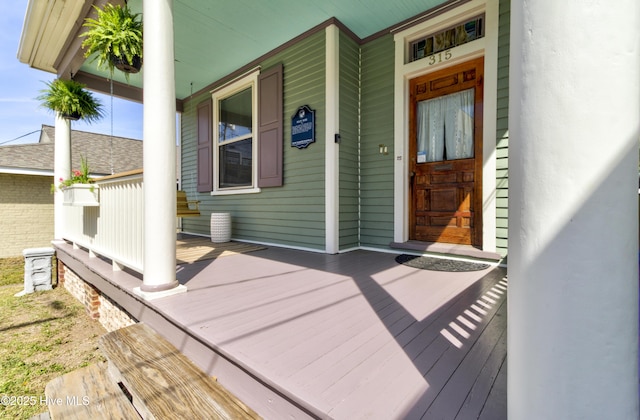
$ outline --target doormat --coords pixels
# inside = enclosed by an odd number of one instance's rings
[[[490,267],[490,264],[477,263],[462,261],[437,258],[431,257],[402,254],[396,257],[395,259],[397,263],[414,268],[433,271],[456,272],[478,271],[486,269]]]

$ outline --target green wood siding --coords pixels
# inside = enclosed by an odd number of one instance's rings
[[[508,142],[509,138],[508,123],[509,75],[510,0],[500,0],[499,9],[499,31],[498,54],[498,81],[497,102],[496,165],[496,202],[497,211],[496,230],[497,252],[503,255],[507,255],[508,206]]]
[[[393,108],[394,88],[394,43],[392,35],[386,35],[362,46],[361,51],[361,175],[361,246],[366,247],[386,248],[393,239],[394,189],[394,112]],[[379,154],[379,144],[385,144],[388,148],[388,155]]]
[[[202,217],[183,219],[184,231],[209,235],[210,212],[231,212],[233,221],[232,236],[236,239],[323,250],[325,246],[325,129],[326,113],[325,88],[325,31],[320,31],[260,63],[264,70],[280,62],[284,67],[284,187],[264,188],[260,193],[217,196],[196,193],[196,108],[198,103],[208,98],[210,94],[204,93],[185,102],[182,127],[182,170],[183,188],[191,199],[195,197],[201,201]],[[394,236],[394,46],[393,35],[386,35],[360,46],[340,31],[339,72],[339,118],[341,141],[339,148],[339,250],[345,250],[356,246],[387,249]],[[496,230],[497,252],[507,255],[508,209],[508,97],[510,0],[500,0],[498,61],[496,157]],[[302,150],[290,147],[290,119],[301,105],[307,105],[316,110],[316,142]],[[379,154],[379,143],[388,146],[388,155]]]
[[[344,34],[340,33],[339,67],[339,105],[340,113],[339,117],[341,141],[339,145],[339,189],[339,249],[346,249],[354,248],[359,246],[359,159],[358,153],[359,145],[359,102],[360,98],[359,69],[360,48],[353,40]]]
[[[324,156],[325,118],[325,32],[320,32],[261,62],[261,68],[265,70],[280,62],[284,67],[284,187],[262,188],[260,193],[219,196],[197,193],[202,215],[198,218],[183,219],[183,231],[210,235],[210,213],[215,212],[229,212],[232,216],[232,238],[297,247],[325,249],[325,160]],[[183,115],[182,132],[183,151],[182,158],[183,188],[191,199],[195,195],[196,105],[208,97],[208,93],[186,102]],[[316,142],[301,150],[291,147],[291,117],[301,105],[307,105],[316,111]],[[214,170],[218,169],[214,161]]]

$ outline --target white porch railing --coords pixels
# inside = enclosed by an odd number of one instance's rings
[[[143,272],[143,203],[143,181],[142,170],[138,170],[110,176],[97,179],[95,183],[99,188],[99,206],[93,207],[87,207],[68,205],[63,206],[65,225],[63,238],[72,242],[76,245],[88,249],[91,254],[98,254],[113,261],[114,269],[120,269],[125,266],[138,272]]]

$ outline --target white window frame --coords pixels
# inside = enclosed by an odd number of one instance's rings
[[[235,80],[212,92],[212,102],[213,122],[212,126],[213,134],[213,190],[210,195],[227,195],[253,193],[261,192],[258,186],[258,149],[257,145],[258,127],[258,77],[260,73],[258,69],[236,79]],[[252,181],[251,186],[220,188],[219,159],[219,150],[221,145],[219,141],[219,103],[220,101],[246,89],[251,87],[252,97]]]

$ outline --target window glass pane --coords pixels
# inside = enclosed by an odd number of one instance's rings
[[[410,57],[409,61],[413,61],[427,57],[439,52],[470,42],[476,39],[484,37],[484,27],[483,29],[484,16],[480,15],[461,23],[453,27],[426,36],[410,43]]]
[[[252,139],[248,138],[224,145],[219,146],[219,164],[220,188],[242,187],[252,185]]]
[[[248,136],[252,131],[252,96],[251,87],[219,101],[219,142],[224,142],[235,138]]]
[[[474,87],[460,92],[418,102],[417,107],[417,163],[421,163],[470,158],[474,156]]]

